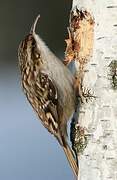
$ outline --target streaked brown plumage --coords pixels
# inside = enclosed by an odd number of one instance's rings
[[[22,85],[27,98],[34,109],[38,115],[38,116],[45,128],[47,128],[49,132],[55,136],[62,147],[66,155],[72,169],[76,177],[78,173],[78,168],[72,151],[69,146],[67,142],[67,123],[73,113],[75,109],[75,104],[76,98],[73,83],[73,77],[69,70],[60,61],[48,48],[41,39],[35,32],[36,23],[39,17],[38,15],[32,27],[30,32],[21,43],[19,47],[18,54],[22,80]]]

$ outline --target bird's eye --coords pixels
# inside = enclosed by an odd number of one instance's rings
[[[33,40],[32,43],[32,47],[35,47],[36,42]]]
[[[36,59],[39,59],[40,58],[40,54],[36,51],[35,50],[35,55]]]
[[[32,54],[31,52],[32,59],[39,59],[40,58],[40,54],[37,49],[36,45],[33,45],[32,48]]]

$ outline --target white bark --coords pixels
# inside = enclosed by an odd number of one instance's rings
[[[78,9],[82,8],[87,10],[93,15],[95,23],[94,34],[94,44],[93,55],[90,59],[89,63],[87,65],[86,69],[88,70],[85,74],[83,83],[85,88],[86,87],[92,90],[97,97],[96,100],[83,104],[80,110],[79,120],[80,126],[85,127],[89,135],[90,135],[88,139],[88,144],[82,155],[80,155],[79,160],[80,169],[79,176],[78,180],[117,180],[117,90],[112,89],[111,81],[109,80],[109,76],[110,70],[109,65],[113,60],[117,60],[117,0],[73,0],[73,9],[77,5]]]

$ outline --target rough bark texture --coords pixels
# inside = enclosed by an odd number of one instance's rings
[[[79,160],[80,171],[78,180],[117,180],[117,118],[117,82],[116,84],[117,76],[117,42],[117,0],[73,0],[73,10],[76,5],[78,8],[82,8],[87,10],[91,13],[94,18],[95,23],[94,32],[94,41],[93,54],[89,61],[85,67],[85,72],[83,80],[83,86],[92,90],[97,98],[82,105],[80,109],[79,120],[79,124],[87,129],[88,139],[88,144],[82,155],[80,153]],[[113,62],[115,63],[113,66]]]

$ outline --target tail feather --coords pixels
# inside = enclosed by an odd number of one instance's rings
[[[62,135],[62,139],[61,137],[59,133],[58,133],[56,137],[59,143],[63,149],[68,161],[75,176],[78,177],[79,168],[77,160],[74,156],[73,152],[68,144],[65,140],[63,136]]]
[[[70,165],[72,169],[75,176],[77,177],[78,175],[79,168],[78,167],[75,159],[72,151],[70,147],[68,146],[70,145],[66,145],[65,148],[63,145],[63,149],[67,158]]]

